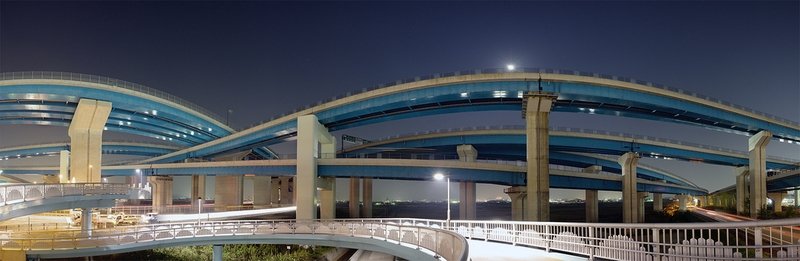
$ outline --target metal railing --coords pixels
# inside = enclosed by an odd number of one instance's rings
[[[88,195],[127,195],[130,188],[128,184],[102,183],[64,183],[62,184],[36,184],[10,185],[0,186],[0,206],[2,206],[29,201],[58,197]]]
[[[220,124],[224,125],[224,118],[207,109],[171,94],[152,88],[142,85],[108,77],[77,73],[63,72],[41,71],[23,71],[21,72],[6,72],[0,73],[0,80],[35,79],[45,79],[64,80],[97,83],[126,89],[150,95],[156,97],[181,105],[216,120]]]
[[[584,76],[612,80],[637,84],[681,94],[687,95],[707,101],[738,109],[771,119],[780,122],[795,125],[800,125],[798,122],[783,118],[729,102],[704,95],[681,89],[665,86],[661,84],[644,81],[628,77],[615,76],[605,74],[593,73],[562,69],[542,68],[518,68],[513,72],[539,73],[569,75]],[[382,84],[369,88],[365,88],[321,100],[315,103],[299,107],[289,112],[274,116],[267,120],[251,125],[249,128],[313,107],[319,105],[336,100],[371,91],[397,85],[426,80],[457,76],[503,73],[510,73],[504,68],[488,68],[484,69],[467,70],[445,73],[440,73],[404,79]]]
[[[190,222],[180,223],[164,223],[149,225],[142,225],[93,230],[90,234],[79,230],[67,230],[50,233],[46,236],[21,233],[9,233],[7,237],[0,237],[0,249],[13,250],[67,250],[115,246],[115,248],[124,248],[127,244],[132,247],[138,243],[144,243],[168,240],[189,239],[206,237],[210,238],[291,234],[337,235],[341,236],[371,238],[418,249],[425,249],[447,260],[467,261],[469,247],[465,238],[454,232],[444,229],[406,224],[388,220],[255,220],[251,221]]]
[[[138,215],[150,213],[167,214],[198,214],[198,207],[190,205],[172,205],[170,206],[161,206],[157,207],[151,206],[118,206],[111,208],[112,211],[117,213],[121,212],[127,214],[134,215]],[[290,206],[294,206],[294,204],[270,204],[272,205],[258,206],[247,205],[241,206],[231,206],[217,207],[213,205],[204,205],[201,210],[202,213],[211,213],[221,211],[231,211],[246,210],[263,209],[285,207]]]

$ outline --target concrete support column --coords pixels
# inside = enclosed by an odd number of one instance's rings
[[[214,207],[216,211],[222,211],[227,210],[227,207],[236,207],[241,206],[243,199],[243,175],[219,175],[215,177],[215,200]]]
[[[463,220],[472,220],[476,219],[476,185],[474,182],[466,181],[459,182],[459,218]],[[475,162],[477,159],[478,151],[471,145],[458,145],[456,148],[460,161],[471,162]]]
[[[213,245],[212,250],[212,261],[223,261],[223,245]]]
[[[523,114],[526,120],[527,168],[527,198],[525,201],[525,220],[534,221],[549,221],[550,217],[549,208],[549,189],[550,185],[549,178],[549,114],[553,103],[558,96],[549,93],[537,92],[526,93],[523,102]]]
[[[349,196],[349,214],[350,218],[356,218],[360,217],[360,206],[359,202],[360,194],[360,179],[356,177],[350,177]]]
[[[525,220],[525,203],[527,195],[527,188],[523,186],[515,186],[507,188],[504,192],[511,198],[511,203],[512,221],[521,221]]]
[[[656,211],[663,211],[663,194],[659,193],[653,193],[653,210]]]
[[[785,197],[788,194],[785,192],[775,192],[773,193],[768,193],[768,197],[772,200],[773,204],[773,209],[775,213],[783,212],[782,211],[782,202]]]
[[[800,207],[800,189],[796,190],[795,189],[794,196],[795,197],[794,199],[795,207]]]
[[[67,150],[61,150],[59,156],[60,156],[59,167],[59,183],[69,183],[71,178],[69,174],[69,170],[70,152]]]
[[[271,195],[271,204],[280,204],[280,178],[271,178],[271,187],[270,191]]]
[[[253,206],[269,206],[271,203],[271,198],[272,194],[271,187],[272,185],[270,176],[253,176]]]
[[[459,182],[459,218],[463,220],[472,220],[476,219],[476,186],[475,182],[468,181]]]
[[[173,177],[169,176],[148,176],[148,180],[152,188],[151,193],[152,202],[152,206],[157,212],[159,208],[172,205],[173,201]]]
[[[738,167],[734,169],[734,174],[736,177],[736,190],[735,194],[736,200],[736,213],[741,215],[741,214],[745,213],[745,203],[747,196],[747,189],[748,191],[747,182],[747,176],[749,173],[749,167],[746,166],[742,167]]]
[[[334,177],[319,177],[317,184],[319,191],[320,219],[336,219],[336,202],[335,198],[336,180]]]
[[[645,221],[645,203],[646,199],[648,196],[648,192],[638,192],[637,199],[638,205],[637,203],[638,211],[637,209],[638,214],[638,218],[637,219],[639,223],[644,223]]]
[[[598,190],[585,190],[585,218],[586,222],[590,223],[594,223],[598,222],[599,218],[598,194]],[[595,165],[583,169],[582,172],[587,173],[592,173],[596,174],[602,172],[602,166]]]
[[[290,189],[290,177],[289,177],[284,176],[279,178],[280,186],[280,198],[279,202],[281,205],[292,204],[294,203],[293,196],[293,189]]]
[[[84,208],[83,210],[82,208],[81,221],[81,232],[85,234],[91,236],[93,227],[92,228],[93,223],[92,212],[91,208]]]
[[[599,219],[598,192],[597,190],[585,190],[585,219],[587,223],[597,223]]]
[[[622,155],[618,160],[618,162],[621,166],[622,171],[623,203],[623,223],[635,223],[638,221],[639,213],[637,187],[637,177],[636,172],[639,155],[633,152],[629,152]]]
[[[197,199],[202,199],[202,203],[207,199],[206,192],[206,175],[192,175],[191,190],[191,204],[193,209],[197,209],[199,203]]]
[[[761,131],[749,138],[748,144],[749,156],[750,206],[750,217],[755,219],[758,215],[758,210],[766,206],[766,198],[767,194],[766,185],[766,156],[766,147],[772,136],[771,132],[767,131]]]
[[[70,178],[75,180],[75,182],[82,183],[90,182],[97,183],[101,183],[102,143],[102,139],[103,131],[111,110],[111,103],[107,102],[88,99],[81,99],[75,111],[69,127],[68,134],[70,138],[70,146],[71,150],[70,161]]]
[[[688,196],[686,195],[677,195],[677,196],[679,200],[679,210],[682,211],[687,211],[687,206]]]
[[[297,173],[295,183],[297,194],[297,208],[296,215],[297,219],[316,219],[317,215],[315,201],[317,193],[317,158],[331,158],[335,157],[335,140],[328,132],[326,127],[319,123],[316,115],[306,115],[298,117],[297,122]],[[321,206],[324,204],[328,201],[322,201]]]
[[[362,192],[363,202],[362,213],[362,217],[367,218],[372,218],[373,216],[372,209],[373,205],[372,184],[372,178],[364,178],[362,184]]]

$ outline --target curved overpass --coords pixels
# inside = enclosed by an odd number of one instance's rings
[[[550,137],[549,142],[551,151],[562,152],[595,153],[611,155],[621,155],[632,150],[639,152],[642,156],[667,160],[672,159],[731,166],[748,166],[749,157],[747,153],[697,144],[653,137],[601,131],[571,128],[556,128],[549,132]],[[511,126],[502,128],[494,128],[451,130],[418,134],[384,139],[346,149],[342,153],[373,153],[377,151],[397,149],[431,148],[444,152],[454,152],[457,145],[468,144],[475,146],[480,155],[491,157],[517,160],[525,158],[525,150],[526,138],[524,126]],[[800,162],[795,162],[789,159],[770,157],[766,160],[767,168],[776,169],[794,169],[800,167]]]
[[[502,72],[491,71],[469,71],[458,74],[448,74],[417,78],[379,89],[371,90],[312,106],[216,140],[162,156],[147,160],[142,162],[173,162],[189,157],[201,157],[216,153],[277,143],[296,134],[296,120],[299,116],[313,114],[331,131],[378,122],[437,114],[468,111],[495,110],[513,110],[520,111],[522,94],[536,89],[537,80],[540,76],[544,91],[556,93],[559,97],[552,110],[557,111],[596,114],[605,114],[683,123],[739,133],[754,134],[762,130],[770,130],[776,138],[800,141],[800,127],[798,123],[767,116],[741,107],[710,100],[706,97],[678,90],[659,88],[652,84],[625,78],[565,71]]]
[[[288,244],[329,246],[368,250],[382,252],[409,260],[440,260],[433,255],[442,256],[447,260],[466,261],[469,254],[469,247],[465,238],[454,232],[443,229],[396,223],[375,221],[335,220],[304,221],[286,220],[273,220],[269,221],[240,221],[173,223],[137,226],[105,230],[94,230],[90,237],[78,231],[62,233],[47,239],[31,239],[21,236],[8,239],[0,239],[0,246],[5,250],[25,250],[28,257],[41,258],[65,258],[113,254],[165,247],[200,245],[243,244],[261,243],[266,244]]]
[[[181,148],[177,146],[151,143],[119,141],[104,141],[102,148],[102,154],[109,154],[131,155],[142,156],[156,156],[175,151]],[[55,143],[43,144],[27,145],[3,148],[0,148],[0,160],[7,160],[11,159],[58,155],[61,150],[69,150],[69,142]]]
[[[0,221],[39,213],[65,209],[82,208],[109,208],[114,206],[116,199],[128,198],[128,184],[90,183],[68,183],[66,184],[33,184],[0,186]]]
[[[446,172],[456,181],[473,181],[481,183],[516,186],[525,186],[526,167],[523,162],[499,162],[504,164],[477,162],[466,162],[451,160],[373,159],[319,159],[318,175],[325,177],[368,177],[388,179],[415,180],[430,180],[433,173]],[[186,175],[234,175],[249,174],[269,176],[296,176],[296,160],[284,159],[282,160],[261,160],[179,163],[103,166],[102,175],[108,176],[161,175],[177,176]],[[551,187],[569,189],[590,189],[616,191],[622,191],[621,176],[608,174],[595,174],[583,173],[578,170],[551,169]],[[693,185],[674,184],[644,179],[638,179],[638,191],[674,194],[704,195],[708,191]],[[57,173],[58,167],[32,167],[30,168],[16,168],[4,169],[5,174],[40,174],[51,175]]]

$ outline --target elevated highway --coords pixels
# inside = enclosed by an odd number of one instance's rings
[[[430,180],[433,173],[446,172],[456,181],[469,181],[502,185],[524,186],[526,167],[523,162],[466,162],[451,160],[374,159],[320,159],[318,176],[323,177],[368,177],[384,179],[417,180]],[[176,176],[191,175],[214,175],[218,176],[250,174],[268,176],[296,176],[296,160],[284,159],[282,160],[265,160],[152,164],[110,166],[103,166],[102,170],[103,176],[134,176],[139,174]],[[617,175],[583,173],[576,169],[568,170],[555,168],[551,170],[552,188],[610,190],[621,191],[621,176]],[[639,191],[674,194],[704,195],[708,191],[695,186],[669,183],[640,179],[637,186]],[[4,169],[5,174],[55,174],[59,170],[54,167],[45,168],[12,168]]]
[[[114,206],[116,199],[128,198],[129,188],[128,184],[90,183],[70,183],[68,184],[35,184],[13,185],[0,186],[0,221],[23,216],[39,213],[65,209],[82,208],[109,208]]]
[[[147,160],[141,163],[175,162],[187,158],[198,157],[278,143],[297,134],[297,117],[314,113],[325,127],[332,131],[373,123],[438,114],[471,111],[506,110],[521,111],[521,103],[524,93],[535,91],[540,81],[543,91],[558,94],[552,110],[566,112],[615,115],[688,124],[749,135],[753,135],[762,130],[770,130],[776,139],[800,141],[800,126],[795,122],[768,116],[751,110],[680,90],[660,87],[650,83],[621,77],[554,70],[539,70],[531,72],[501,72],[497,70],[485,70],[436,75],[417,78],[392,85],[322,102],[213,141]]]
[[[102,148],[102,154],[132,155],[137,156],[155,156],[164,154],[175,151],[181,148],[179,146],[151,143],[122,141],[104,141]],[[43,144],[25,145],[12,147],[0,148],[0,160],[5,160],[46,156],[57,156],[61,150],[69,150],[69,142],[53,143]]]

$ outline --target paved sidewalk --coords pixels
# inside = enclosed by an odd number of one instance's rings
[[[545,260],[558,261],[587,260],[586,258],[557,253],[549,253],[543,250],[529,247],[519,246],[513,246],[509,244],[490,242],[475,240],[467,240],[469,243],[469,260],[474,261],[518,261]]]

